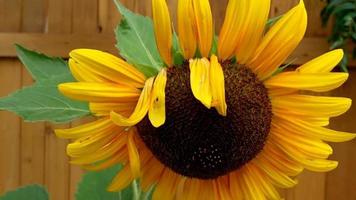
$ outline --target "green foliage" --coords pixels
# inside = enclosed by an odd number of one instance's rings
[[[25,120],[30,122],[43,121],[49,121],[57,123],[61,123],[68,122],[74,119],[90,114],[88,106],[86,103],[78,102],[65,97],[58,91],[57,86],[59,83],[75,81],[71,74],[65,61],[59,58],[52,58],[26,49],[18,45],[16,47],[20,59],[36,81],[36,83],[30,87],[26,87],[13,93],[6,97],[0,99],[0,110],[6,110],[11,111],[21,116]]]
[[[172,48],[173,60],[174,66],[179,66],[183,64],[184,62],[183,52],[182,52],[180,47],[178,35],[177,35],[175,31],[173,34],[173,44]]]
[[[333,23],[333,30],[331,36],[329,37],[330,47],[332,49],[341,48],[345,50],[345,55],[340,65],[343,70],[347,71],[348,58],[348,54],[353,54],[353,58],[356,59],[356,46],[355,44],[353,48],[352,52],[348,52],[348,43],[351,42],[356,43],[356,0],[327,0],[327,6],[322,10],[321,14],[322,22],[325,27],[329,21],[331,21],[332,17],[334,18]]]
[[[106,189],[109,185],[117,173],[121,170],[121,166],[118,165],[111,168],[98,172],[87,172],[83,177],[81,182],[79,183],[78,188],[76,195],[76,200],[147,200],[151,193],[145,194],[140,190],[136,181],[133,182],[130,186],[123,190],[118,192],[108,192]]]
[[[123,18],[116,30],[117,45],[116,45],[120,52],[120,55],[126,59],[130,63],[134,65],[134,66],[148,77],[155,76],[160,70],[164,65],[157,48],[154,34],[153,23],[151,19],[134,13],[129,10],[123,6],[123,4],[115,0],[116,5]]]
[[[34,185],[24,187],[16,189],[18,190],[11,191],[0,197],[0,200],[47,200],[49,199],[47,191],[42,186]]]

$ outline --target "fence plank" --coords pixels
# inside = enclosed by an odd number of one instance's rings
[[[20,127],[21,129],[21,155],[20,153],[21,169],[20,173],[21,177],[20,185],[24,185],[36,183],[39,184],[44,184],[44,160],[45,144],[44,123],[30,123],[21,121]],[[43,32],[45,27],[45,0],[34,0],[32,1],[23,1],[21,31],[26,32]],[[34,82],[31,76],[23,66],[21,75],[22,79],[22,87],[24,87],[33,84]]]
[[[43,32],[45,27],[45,0],[25,0],[27,1],[23,1],[22,12],[22,24],[21,31],[30,32]]]
[[[0,0],[0,24],[1,24],[0,28],[0,32],[16,32],[20,31],[21,23],[21,5],[22,1],[20,0]]]
[[[326,185],[327,188],[326,193],[326,200],[332,200],[336,199],[343,200],[356,199],[356,175],[355,171],[356,167],[356,158],[355,154],[356,150],[356,139],[347,143],[333,144],[334,153],[331,157],[331,159],[339,161],[339,165],[337,169],[327,174]],[[356,132],[355,127],[356,106],[353,105],[349,111],[345,114],[339,117],[332,119],[331,128],[342,131],[347,131]],[[351,71],[349,79],[344,86],[334,91],[332,95],[339,96],[343,96],[348,97],[354,100],[356,99],[356,94],[354,88],[356,84],[356,71]]]
[[[10,189],[13,189],[19,186],[20,180],[20,161],[19,157],[20,153],[20,119],[16,116],[7,112],[0,112],[0,169],[0,193]],[[17,89],[21,88],[21,67],[16,59],[2,59],[0,62],[0,96],[5,96]]]
[[[46,126],[46,150],[45,157],[46,155],[45,176],[45,181],[53,200],[58,200],[69,199],[70,193],[70,171],[69,160],[66,154],[66,146],[68,143],[68,141],[57,138],[53,132],[53,129],[58,128],[68,128],[70,125],[56,126],[48,124]],[[70,34],[72,30],[72,21],[74,9],[73,4],[74,0],[63,0],[59,1],[55,0],[48,0],[48,11],[49,15],[47,24],[48,28],[47,32],[50,34],[54,33],[63,34]],[[58,48],[55,44],[53,49]]]

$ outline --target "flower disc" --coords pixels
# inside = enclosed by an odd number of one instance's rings
[[[223,64],[225,80],[225,88],[227,108],[227,117],[219,115],[215,109],[208,109],[203,105],[193,96],[190,85],[190,76],[188,66],[169,68],[167,72],[166,99],[166,120],[165,124],[158,128],[153,128],[147,117],[137,125],[138,131],[143,141],[156,157],[156,158],[176,172],[184,176],[205,179],[212,179],[226,174],[241,167],[255,157],[263,148],[270,129],[271,120],[272,116],[271,105],[268,95],[267,90],[252,71],[245,66],[234,64]]]

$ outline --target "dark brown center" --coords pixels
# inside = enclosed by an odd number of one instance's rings
[[[267,90],[252,71],[245,66],[234,64],[224,64],[225,88],[227,108],[227,117],[220,116],[214,108],[208,109],[201,104],[192,94],[190,84],[190,74],[187,66],[180,68],[176,67],[168,69],[166,91],[166,121],[164,125],[158,128],[153,128],[147,117],[137,125],[141,138],[157,159],[177,173],[189,177],[204,179],[212,179],[226,174],[241,167],[255,157],[263,148],[270,129],[272,115],[271,108],[271,104],[268,95]]]

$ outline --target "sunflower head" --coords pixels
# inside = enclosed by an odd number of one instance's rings
[[[275,187],[292,188],[297,182],[294,177],[305,168],[313,171],[326,172],[338,166],[336,161],[326,160],[333,150],[326,142],[341,142],[355,138],[354,134],[326,129],[330,119],[347,111],[351,105],[351,99],[344,98],[306,95],[305,91],[324,92],[337,88],[347,80],[349,74],[330,72],[344,55],[340,49],[325,54],[301,66],[294,71],[282,72],[278,69],[300,42],[306,30],[307,17],[303,1],[286,13],[269,30],[265,27],[270,8],[270,0],[229,0],[223,25],[217,40],[217,51],[212,50],[214,34],[213,20],[209,0],[179,0],[177,27],[180,51],[185,60],[183,64],[177,65],[172,57],[173,32],[166,0],[152,0],[154,33],[158,51],[165,65],[152,67],[161,69],[150,78],[122,59],[101,51],[85,49],[71,51],[69,63],[72,73],[79,82],[60,84],[59,88],[62,93],[74,99],[89,102],[91,112],[98,117],[96,121],[70,129],[55,131],[59,137],[75,139],[68,147],[68,154],[73,158],[72,163],[81,165],[90,170],[100,170],[119,163],[124,165],[123,170],[115,177],[109,190],[120,190],[137,178],[141,179],[140,183],[144,191],[156,184],[153,199],[281,199]]]

